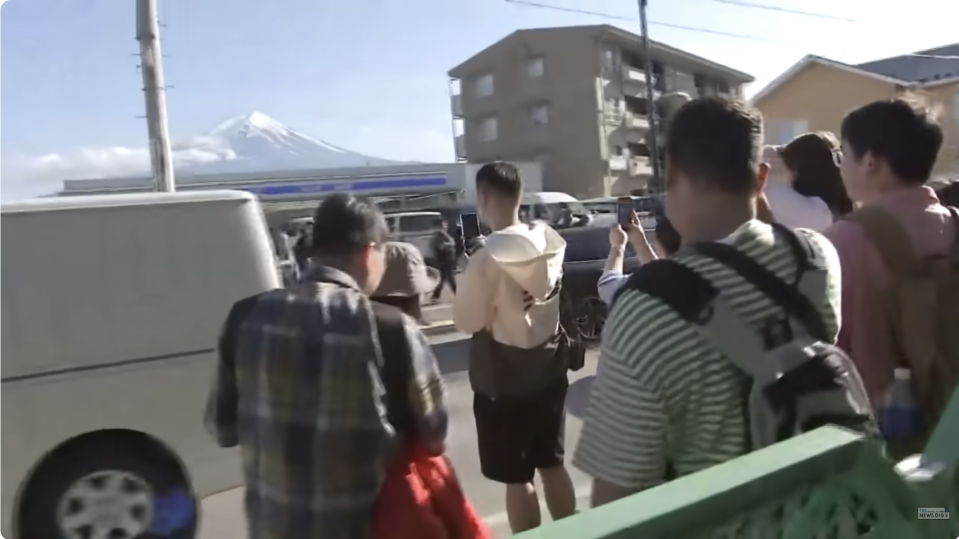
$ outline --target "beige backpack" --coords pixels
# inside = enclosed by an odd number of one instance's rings
[[[883,311],[882,322],[884,327],[874,337],[896,352],[900,366],[911,369],[912,386],[923,416],[923,429],[912,447],[920,451],[940,418],[959,382],[959,215],[955,208],[949,208],[956,233],[952,250],[947,255],[922,258],[916,255],[910,238],[897,219],[879,208],[865,207],[844,218],[861,225],[867,238],[875,246],[892,276],[892,285],[881,293],[880,307]]]

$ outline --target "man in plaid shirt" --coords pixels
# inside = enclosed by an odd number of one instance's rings
[[[275,290],[240,301],[232,308],[220,341],[220,362],[207,413],[207,427],[221,446],[241,448],[247,490],[245,504],[250,539],[365,539],[369,536],[375,504],[387,467],[410,437],[436,455],[444,451],[448,420],[443,381],[429,343],[414,320],[404,315],[403,326],[410,353],[400,354],[409,364],[385,372],[403,372],[403,381],[381,376],[383,362],[390,363],[391,353],[378,345],[376,316],[367,295],[377,287],[384,271],[383,246],[388,229],[376,207],[347,195],[336,195],[323,201],[315,213],[313,235],[315,265],[308,279],[293,289]],[[387,418],[385,387],[398,387],[409,424],[395,428]],[[397,399],[391,390],[391,403]]]

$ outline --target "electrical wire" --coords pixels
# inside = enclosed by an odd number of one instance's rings
[[[761,4],[739,0],[709,0],[713,2],[738,7],[774,11],[789,14],[830,20],[842,22],[856,22],[856,19],[845,18],[817,12],[809,12],[783,7],[765,4]]]
[[[763,42],[771,42],[800,44],[796,42],[786,41],[757,36],[727,32],[705,28],[695,27],[672,23],[650,20],[649,25],[714,35],[725,37]],[[535,8],[552,10],[570,13],[602,17],[602,18],[635,22],[637,17],[628,17],[587,10],[551,5],[530,0],[503,0],[511,4]]]

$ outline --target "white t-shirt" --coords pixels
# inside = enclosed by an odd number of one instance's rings
[[[806,197],[793,190],[791,186],[769,183],[764,190],[775,220],[791,229],[805,228],[820,232],[831,226],[833,222],[833,215],[826,203],[818,197]]]

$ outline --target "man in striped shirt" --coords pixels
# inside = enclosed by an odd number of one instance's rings
[[[689,474],[740,456],[748,451],[748,427],[746,416],[748,377],[701,337],[695,328],[658,300],[626,286],[615,301],[606,324],[598,370],[573,464],[594,477],[593,506],[601,505],[660,484],[676,476]],[[768,168],[760,159],[763,136],[761,115],[738,98],[717,97],[694,100],[682,107],[674,118],[666,148],[667,166],[666,213],[686,245],[698,242],[720,241],[731,244],[788,282],[794,282],[798,267],[787,239],[774,234],[771,226],[757,220],[757,199],[762,193]],[[735,271],[684,248],[673,257],[713,283],[728,300],[732,308],[758,329],[763,321],[782,311]],[[829,241],[814,231],[800,230],[809,237],[828,268],[827,290],[823,297],[810,298],[819,308],[833,341],[839,329],[840,279],[838,256]]]

